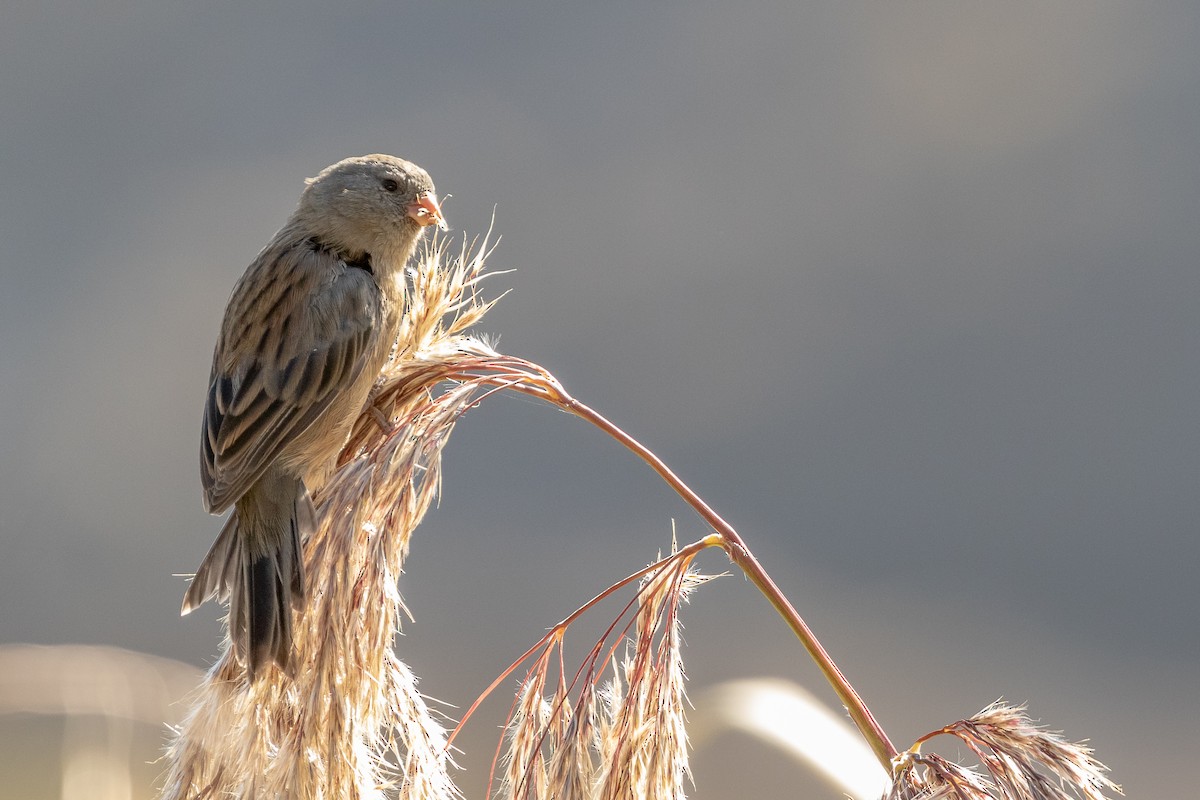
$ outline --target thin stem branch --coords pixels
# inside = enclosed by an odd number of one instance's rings
[[[885,770],[891,772],[893,760],[899,753],[855,689],[846,678],[807,624],[746,545],[740,535],[654,453],[598,412],[567,393],[560,385],[531,387],[527,391],[524,385],[513,385],[514,389],[552,402],[557,406],[603,430],[644,461],[696,511],[718,534],[721,541],[712,543],[723,548],[733,563],[740,567],[781,616],[798,638],[838,696]]]
[[[485,699],[524,662],[537,652],[553,642],[560,641],[571,624],[586,612],[622,588],[674,561],[691,556],[711,546],[723,546],[716,536],[709,536],[683,548],[629,575],[605,589],[554,626],[538,641],[512,663],[480,694],[462,717],[447,739],[445,747],[448,751],[459,733]],[[604,636],[606,639],[612,630],[611,626]],[[628,605],[622,616],[629,610]],[[637,602],[635,597],[630,604]]]
[[[733,563],[740,567],[790,627],[836,693],[883,767],[891,774],[894,760],[899,753],[860,696],[841,671],[802,617],[746,545],[740,535],[656,455],[638,441],[598,412],[575,398],[548,372],[536,364],[509,355],[483,359],[453,375],[447,377],[501,389],[508,389],[543,400],[594,425],[615,439],[645,462],[711,526],[718,538],[705,537],[706,546],[720,546]]]

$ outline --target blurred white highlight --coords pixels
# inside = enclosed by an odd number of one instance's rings
[[[833,786],[856,800],[876,800],[884,795],[890,784],[889,777],[857,730],[841,715],[835,713],[798,685],[775,679],[754,679],[727,682],[711,688],[695,700],[688,733],[696,751],[722,732],[730,729],[743,731],[774,745],[810,767]]]
[[[187,708],[178,701],[197,686],[202,673],[195,667],[168,659],[112,647],[75,645],[49,646],[12,644],[0,645],[0,714],[37,714],[61,716],[65,719],[61,763],[61,797],[65,800],[86,797],[96,800],[126,800],[147,794],[145,787],[135,787],[131,777],[133,725],[140,724],[155,726],[178,722]]]

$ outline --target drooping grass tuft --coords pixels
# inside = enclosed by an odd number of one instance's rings
[[[1121,795],[1121,789],[1107,777],[1107,767],[1095,759],[1091,749],[1084,744],[1067,741],[1060,733],[1038,726],[1026,715],[1024,707],[1015,707],[996,701],[971,718],[953,723],[923,737],[897,760],[893,785],[885,800],[995,800],[1107,800],[1106,791]],[[922,755],[919,747],[928,740],[941,735],[956,737],[980,760],[982,773],[949,761],[935,754]]]
[[[510,674],[526,661],[530,663],[508,720],[498,796],[507,800],[654,798],[665,800],[685,798],[685,784],[690,776],[684,714],[686,703],[678,607],[707,577],[694,573],[690,564],[702,547],[690,547],[614,585],[561,622],[502,675]],[[562,648],[567,628],[602,599],[640,579],[640,588],[587,654],[581,666],[572,675],[567,672]],[[611,669],[612,677],[602,684],[603,674]]]

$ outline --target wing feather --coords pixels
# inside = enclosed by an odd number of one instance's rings
[[[369,273],[348,267],[332,253],[301,242],[290,247],[265,250],[235,288],[215,354],[203,421],[201,448],[202,479],[209,511],[221,512],[247,491],[292,440],[315,422],[342,390],[352,384],[360,374],[377,337],[382,305],[380,291]]]

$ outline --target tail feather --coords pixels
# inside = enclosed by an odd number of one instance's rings
[[[282,530],[240,531],[239,512],[232,514],[199,568],[184,598],[182,613],[186,614],[210,599],[229,602],[228,627],[235,655],[246,667],[250,681],[266,663],[273,662],[286,671],[290,668],[293,636],[292,610],[300,608],[305,590],[302,543],[315,528],[315,510],[302,482],[296,481],[298,489]]]
[[[264,663],[274,662],[287,672],[290,665],[292,638],[291,603],[294,598],[286,569],[285,548],[247,563],[246,585],[248,589],[249,607],[244,610],[248,618],[240,617],[236,642],[243,642],[240,655],[244,657],[251,680]]]
[[[230,587],[240,575],[240,560],[241,548],[238,533],[238,518],[235,512],[225,522],[217,538],[197,570],[185,595],[180,614],[185,616],[211,598],[223,603],[230,599]]]

